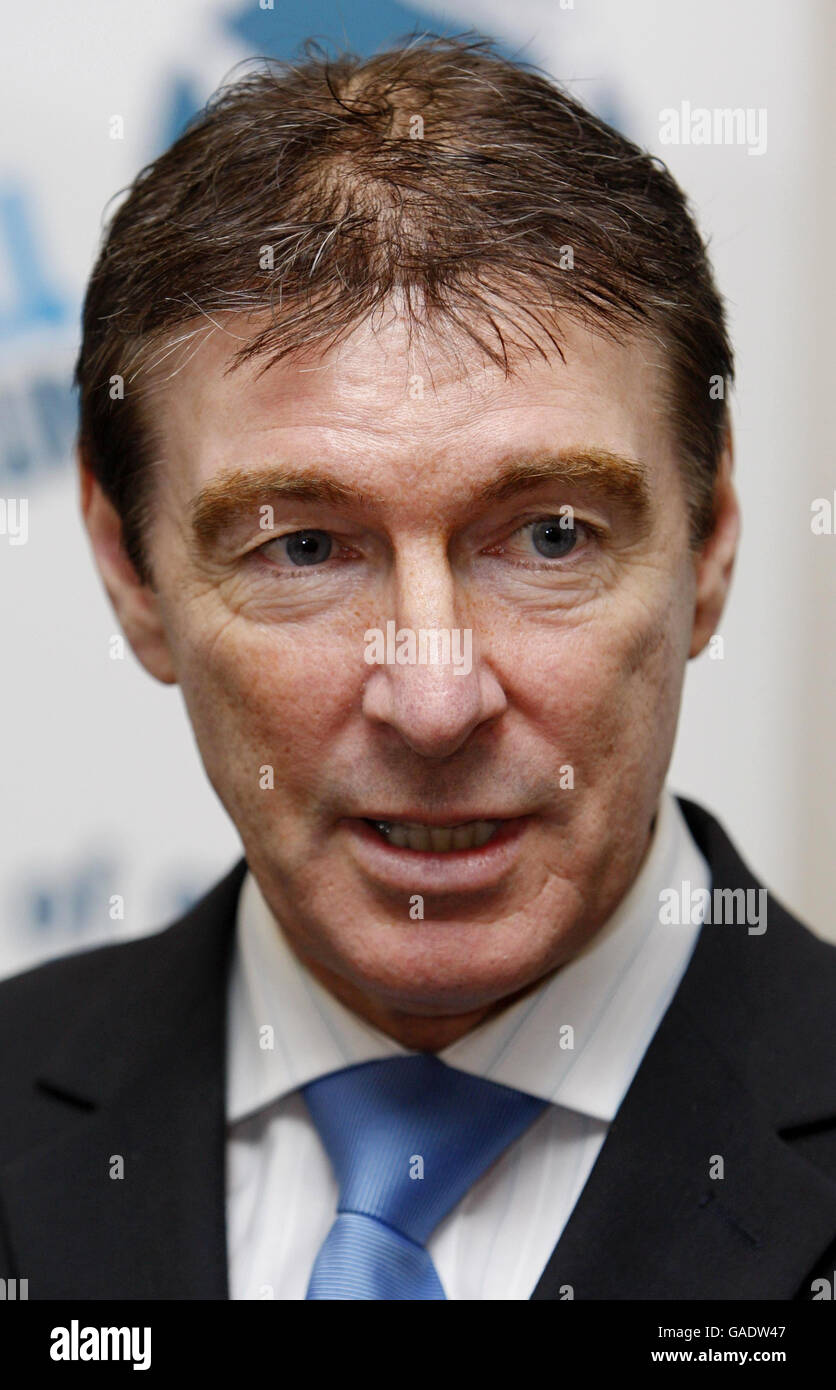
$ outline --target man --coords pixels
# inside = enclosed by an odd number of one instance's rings
[[[726,398],[733,370],[721,303],[683,195],[663,168],[537,75],[500,59],[486,42],[429,38],[372,58],[270,65],[228,88],[137,181],[112,222],[87,292],[79,366],[82,503],[95,558],[124,632],[149,674],[180,686],[207,774],[240,833],[245,857],[189,914],[162,933],[53,962],[2,985],[1,1264],[6,1277],[28,1278],[30,1298],[811,1299],[833,1272],[836,1235],[836,1086],[832,1029],[836,953],[765,895],[712,815],[666,790],[685,666],[718,630],[739,535]]]

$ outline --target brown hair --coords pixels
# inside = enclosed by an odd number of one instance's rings
[[[695,546],[710,530],[714,486],[727,420],[726,395],[734,370],[722,303],[686,199],[666,167],[585,109],[537,71],[501,57],[490,40],[471,35],[452,38],[424,34],[366,60],[345,52],[331,59],[309,40],[299,63],[257,58],[255,70],[220,88],[172,146],[139,174],[108,226],[86,293],[75,381],[80,393],[79,440],[86,462],[121,515],[126,549],[141,578],[151,581],[145,550],[155,448],[150,413],[140,410],[166,359],[224,314],[270,314],[268,325],[244,341],[231,366],[264,355],[264,369],[288,354],[335,344],[397,290],[414,324],[423,318],[452,337],[461,330],[509,375],[510,351],[560,353],[559,312],[618,336],[642,330],[660,344],[667,368],[663,392],[681,458]],[[125,399],[112,399],[111,377],[125,382]]]

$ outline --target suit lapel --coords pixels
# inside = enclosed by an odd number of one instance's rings
[[[811,1270],[836,1235],[836,1183],[792,1148],[780,1132],[834,1116],[833,1046],[826,1002],[834,992],[834,955],[769,899],[767,932],[751,936],[744,924],[704,926],[688,969],[627,1093],[567,1226],[532,1296],[534,1300],[571,1297],[593,1299],[786,1299],[804,1295]],[[717,822],[699,807],[682,802],[689,825],[709,863],[714,887],[758,887]]]
[[[791,1299],[836,1232],[836,1186],[784,1143],[711,1040],[682,1007],[671,1006],[608,1135],[586,1187],[532,1297],[536,1299],[561,1298],[561,1287],[571,1285],[575,1299]],[[709,1176],[718,1156],[723,1161],[722,1178]]]
[[[239,889],[246,867],[243,860],[185,918],[166,931],[100,954],[99,1008],[66,1038],[36,1079],[40,1099],[29,1142],[0,1171],[0,1196],[6,1233],[19,1277],[30,1279],[31,1298],[223,1299],[228,1297],[224,1185],[226,979]]]

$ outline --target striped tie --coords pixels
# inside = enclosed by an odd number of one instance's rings
[[[302,1092],[332,1164],[339,1188],[336,1220],[316,1256],[306,1299],[445,1299],[445,1292],[425,1245],[434,1229],[485,1171],[542,1111],[546,1101],[450,1068],[427,1052],[362,1064],[328,1074],[304,1087]]]

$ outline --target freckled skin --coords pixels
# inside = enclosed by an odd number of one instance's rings
[[[640,868],[673,746],[685,666],[716,630],[731,574],[738,531],[729,444],[721,467],[714,534],[699,553],[691,550],[680,466],[658,399],[659,367],[646,343],[618,345],[578,327],[563,325],[566,361],[533,359],[508,379],[469,345],[454,358],[429,336],[410,348],[398,317],[379,327],[359,327],[346,343],[313,363],[280,362],[256,380],[259,363],[222,375],[239,341],[215,331],[166,388],[159,405],[166,448],[149,548],[155,589],[139,584],[121,549],[118,517],[85,471],[83,505],[96,556],[116,611],[139,658],[157,679],[179,682],[208,775],[240,833],[250,867],[296,953],[348,1006],[411,1048],[441,1049],[573,957],[607,920]],[[424,895],[424,921],[409,919],[409,895],[376,881],[357,854],[342,819],[405,807],[530,817],[501,882],[487,888]],[[318,528],[340,539],[342,559],[294,570],[278,541],[258,557],[258,521],[222,553],[201,557],[190,542],[189,508],[198,491],[225,470],[261,470],[281,461],[352,483],[374,499],[362,516],[335,506],[284,501],[275,508],[275,533]],[[652,507],[642,528],[615,501],[552,482],[485,510],[469,501],[476,488],[491,481],[501,455],[526,448],[599,448],[640,460],[649,472]],[[458,677],[450,666],[368,666],[364,633],[392,619],[401,627],[473,629],[473,672]],[[602,543],[578,529],[578,547],[564,560],[543,559],[520,528],[566,503],[607,532]],[[273,766],[274,790],[258,787],[262,766]],[[564,766],[573,768],[574,790],[559,785]],[[423,399],[407,389],[416,373],[423,377]]]

